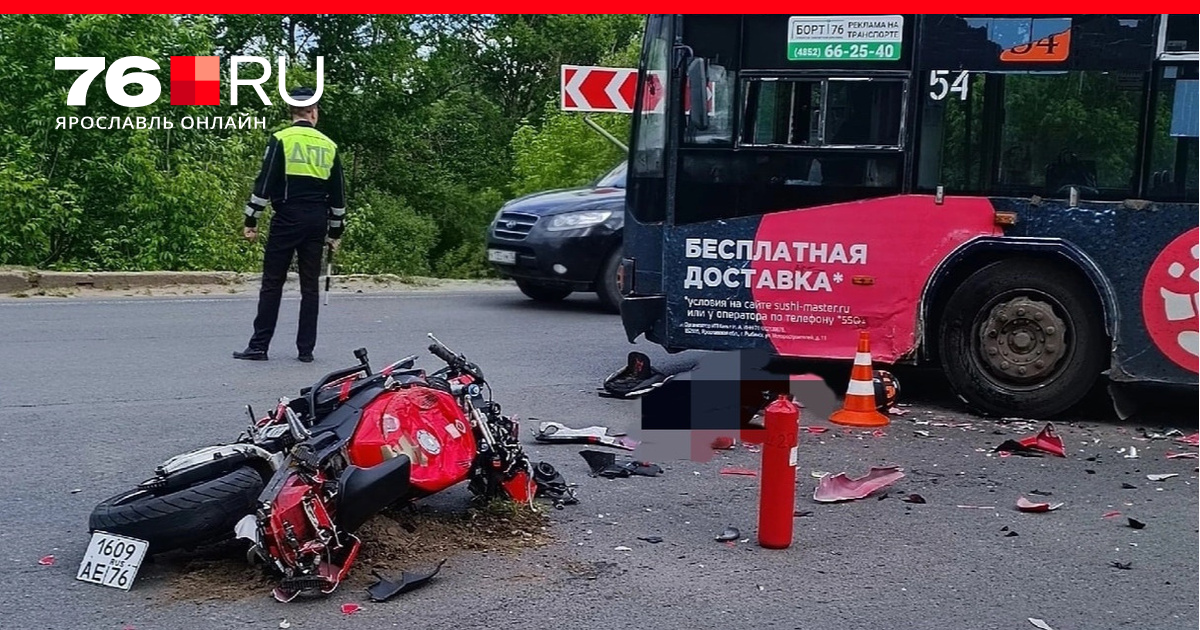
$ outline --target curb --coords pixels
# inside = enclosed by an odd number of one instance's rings
[[[86,273],[66,272],[33,272],[28,275],[27,289],[64,289],[85,288],[108,289],[154,288],[167,286],[208,284],[227,285],[241,281],[242,275],[235,272],[103,272]],[[1,284],[0,290],[11,291]]]

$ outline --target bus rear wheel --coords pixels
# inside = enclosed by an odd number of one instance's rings
[[[1103,368],[1109,349],[1100,309],[1091,283],[1059,266],[1033,260],[1009,260],[990,264],[972,274],[954,290],[944,308],[939,333],[939,353],[943,370],[953,389],[973,408],[986,414],[1041,419],[1062,413],[1083,399],[1093,388]]]

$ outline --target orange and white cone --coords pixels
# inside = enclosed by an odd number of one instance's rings
[[[877,410],[873,377],[872,361],[869,348],[869,334],[865,331],[861,331],[849,384],[842,408],[831,416],[830,421],[837,424],[860,427],[881,427],[889,424],[889,418]]]

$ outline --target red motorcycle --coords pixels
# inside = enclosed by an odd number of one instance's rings
[[[251,541],[250,558],[263,560],[283,576],[273,595],[280,601],[332,593],[350,570],[362,542],[353,533],[376,513],[393,504],[425,497],[467,480],[470,492],[481,498],[505,497],[529,505],[538,493],[575,502],[561,477],[546,463],[531,466],[518,440],[518,421],[502,413],[480,368],[430,335],[429,351],[447,365],[431,374],[415,367],[415,354],[373,373],[364,348],[355,352],[359,365],[330,372],[295,399],[282,398],[267,416],[257,420],[236,444],[205,448],[168,460],[138,489],[102,503],[92,514],[91,529],[147,539],[152,553],[216,541],[233,536]]]

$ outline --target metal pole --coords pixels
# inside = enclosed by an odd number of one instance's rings
[[[593,121],[589,116],[585,115],[583,118],[584,122],[603,137],[616,145],[624,152],[628,153],[628,147],[609,132]]]

